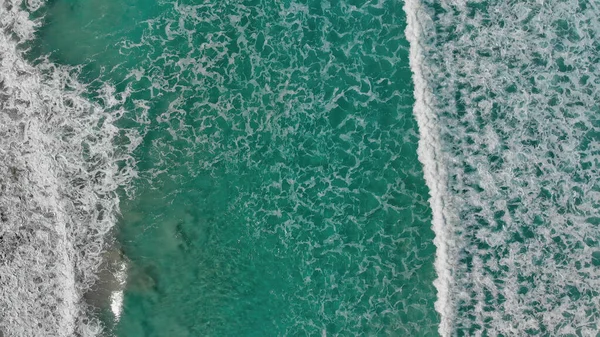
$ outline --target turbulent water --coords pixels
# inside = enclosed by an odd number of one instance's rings
[[[118,198],[115,193],[117,186],[124,183],[130,175],[126,165],[117,166],[117,162],[128,162],[127,156],[120,156],[112,140],[120,132],[112,125],[114,117],[82,97],[85,88],[76,81],[76,68],[63,67],[41,59],[35,67],[23,59],[23,49],[18,46],[32,39],[34,30],[40,23],[29,18],[29,11],[35,11],[40,4],[31,1],[26,5],[18,1],[0,1],[0,335],[9,336],[71,336],[76,333],[82,336],[94,336],[102,329],[99,320],[87,318],[88,306],[81,300],[92,284],[105,246],[104,239],[114,224]]]
[[[0,0],[0,336],[592,336],[599,332],[600,218],[598,90],[599,8],[594,1],[462,1],[406,0],[284,1]]]
[[[442,335],[495,335],[594,336],[599,329],[600,246],[599,212],[600,208],[599,161],[599,84],[598,75],[600,39],[599,8],[595,1],[408,1],[407,12],[414,13],[407,32],[412,44],[412,66],[416,75],[416,115],[421,127],[420,153],[432,195],[438,252],[436,285],[439,297],[436,307],[442,316],[440,331]]]

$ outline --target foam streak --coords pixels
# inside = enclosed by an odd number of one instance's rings
[[[410,44],[410,65],[413,75],[415,103],[413,111],[419,127],[420,137],[418,151],[419,159],[423,165],[424,175],[428,187],[430,191],[430,202],[433,213],[433,221],[432,228],[436,236],[433,243],[437,246],[435,268],[438,276],[434,283],[438,293],[438,298],[434,306],[441,316],[439,331],[440,335],[445,336],[450,335],[453,312],[450,291],[452,282],[450,246],[451,240],[451,216],[448,212],[447,201],[443,199],[447,192],[447,173],[443,164],[443,155],[440,144],[438,122],[433,106],[434,97],[423,72],[426,71],[424,61],[423,39],[432,23],[419,0],[406,0],[404,7],[407,17],[406,37]]]

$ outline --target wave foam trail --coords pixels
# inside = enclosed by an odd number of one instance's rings
[[[600,42],[599,10],[593,1],[546,1],[528,2],[506,1],[407,1],[405,8],[409,19],[407,35],[411,43],[411,66],[415,77],[416,115],[421,131],[420,155],[432,197],[430,201],[435,214],[433,227],[437,234],[438,310],[442,316],[441,335],[595,335],[599,328],[600,250],[600,203],[600,160],[599,85],[598,75]]]
[[[34,1],[0,0],[0,332],[5,336],[88,336],[96,335],[102,330],[98,322],[86,316],[87,308],[81,298],[95,281],[95,276],[105,245],[105,237],[114,224],[118,205],[117,188],[124,185],[133,173],[127,164],[120,170],[116,163],[130,160],[126,154],[118,156],[113,141],[119,131],[113,124],[114,116],[82,97],[85,88],[75,80],[77,70],[59,66],[44,60],[34,66],[25,61],[20,45],[32,38],[38,23],[29,19],[29,11],[36,11],[44,3]]]
[[[441,315],[441,319],[439,331],[442,336],[447,335],[452,317],[452,303],[449,292],[452,281],[450,262],[451,222],[452,215],[448,212],[448,208],[443,197],[446,193],[446,175],[443,156],[440,149],[440,145],[438,119],[435,114],[433,104],[434,96],[427,82],[426,74],[427,70],[424,66],[424,51],[422,47],[424,31],[430,28],[433,23],[424,12],[419,0],[406,0],[404,7],[407,17],[406,37],[410,44],[410,64],[413,74],[415,102],[414,109],[414,114],[418,124],[420,135],[418,151],[419,159],[424,167],[424,176],[430,192],[430,202],[433,212],[432,227],[436,235],[434,243],[437,248],[435,266],[438,278],[433,282],[439,295],[435,305],[436,309]]]

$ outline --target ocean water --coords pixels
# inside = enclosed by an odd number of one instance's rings
[[[116,285],[109,304],[98,300],[98,284],[82,299],[98,307],[89,312],[103,321],[104,335],[125,336],[436,335],[439,319],[435,309],[433,232],[422,171],[416,152],[418,133],[412,113],[413,91],[402,7],[393,2],[345,3],[241,2],[51,1],[34,13],[41,21],[26,56],[32,64],[56,64],[72,70],[85,90],[81,96],[114,118],[114,145],[134,161],[116,165],[135,169],[135,177],[121,185],[119,222],[113,231],[119,241],[106,248],[127,275],[123,293]]]
[[[600,234],[598,87],[599,5],[587,0],[518,1],[414,0],[274,1],[150,0],[0,0],[0,336],[587,336],[596,336],[599,330]]]

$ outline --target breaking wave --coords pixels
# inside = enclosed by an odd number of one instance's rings
[[[436,308],[443,318],[439,331],[442,336],[466,335],[595,335],[599,328],[600,248],[598,242],[600,235],[600,187],[599,183],[600,145],[598,55],[600,40],[599,10],[593,1],[430,1],[410,0],[404,5],[409,21],[407,36],[411,43],[411,66],[414,74],[416,103],[414,112],[419,124],[421,136],[419,150],[431,196],[437,245],[438,299]]]
[[[109,86],[98,104],[84,98],[86,88],[76,80],[79,69],[60,66],[44,59],[36,61],[35,66],[24,59],[24,44],[32,39],[39,22],[29,17],[43,5],[42,1],[0,0],[0,336],[95,336],[102,330],[100,322],[88,315],[90,309],[83,299],[96,280],[96,273],[102,261],[102,255],[108,244],[107,235],[113,227],[118,210],[118,192],[135,174],[126,146],[116,146],[116,138],[134,138],[134,134],[124,134],[114,124],[120,114]]]

